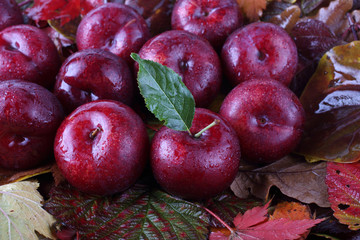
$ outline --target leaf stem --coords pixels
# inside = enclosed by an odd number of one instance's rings
[[[217,220],[227,228],[231,233],[232,234],[234,234],[234,230],[225,222],[218,216],[213,212],[207,208],[202,206],[202,208],[206,211]]]
[[[220,123],[220,120],[219,119],[215,119],[214,121],[200,131],[194,135],[195,138],[199,138],[202,134],[204,132],[214,126]]]

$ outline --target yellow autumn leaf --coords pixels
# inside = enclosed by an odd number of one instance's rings
[[[43,198],[37,190],[39,183],[30,181],[22,181],[0,186],[0,239],[11,239],[38,240],[36,232],[50,239],[56,239],[51,235],[50,227],[55,221],[52,215],[45,211],[42,207]]]
[[[245,14],[247,18],[251,21],[255,21],[259,20],[259,19],[262,14],[263,10],[265,10],[267,2],[267,0],[237,0],[239,6]]]

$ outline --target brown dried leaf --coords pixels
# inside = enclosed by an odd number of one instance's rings
[[[241,198],[246,198],[252,195],[262,199],[266,199],[268,195],[270,188],[274,186],[278,187],[282,193],[290,197],[297,199],[302,202],[307,203],[315,203],[321,207],[329,207],[327,188],[325,183],[326,169],[326,162],[312,163],[306,162],[303,158],[295,156],[287,156],[274,163],[267,166],[256,169],[249,170],[249,166],[242,166],[236,178],[232,184],[231,188],[235,195]]]
[[[259,20],[259,19],[263,12],[266,8],[267,0],[237,0],[239,6],[243,11],[248,19],[253,22]]]
[[[323,22],[328,25],[329,28],[337,35],[341,35],[342,33],[342,27],[344,23],[344,21],[347,21],[346,14],[352,8],[353,4],[353,0],[335,0],[331,2],[330,2],[329,6],[320,9],[317,14],[311,17],[310,18],[322,21]]]
[[[275,16],[270,19],[269,22],[276,24],[283,28],[289,33],[290,33],[292,29],[295,25],[299,19],[301,14],[301,9],[296,5],[292,5],[284,10],[281,14]]]
[[[9,169],[0,168],[0,185],[4,185],[10,183],[16,182],[31,178],[32,177],[47,173],[49,173],[51,168],[53,164],[49,164],[44,166],[43,166],[33,169],[23,171],[7,170]]]

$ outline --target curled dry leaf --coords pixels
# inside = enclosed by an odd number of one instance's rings
[[[275,24],[276,24],[283,28],[289,33],[290,33],[292,29],[298,21],[300,17],[301,13],[301,12],[300,8],[296,5],[291,5],[291,6],[287,8],[280,14],[273,17],[268,21]]]
[[[48,165],[42,166],[37,168],[23,171],[7,170],[9,169],[0,168],[0,185],[2,185],[27,179],[31,178],[32,177],[47,173],[48,173],[52,170],[50,170],[54,164],[50,164]]]
[[[297,199],[302,202],[307,203],[315,203],[321,207],[330,207],[328,200],[327,187],[325,183],[326,169],[326,163],[324,162],[315,163],[315,164],[306,162],[302,157],[287,156],[274,163],[267,166],[255,169],[246,169],[248,166],[243,166],[240,170],[236,178],[232,184],[231,188],[235,195],[241,198],[246,198],[252,195],[262,199],[266,199],[268,195],[270,188],[274,186],[278,187],[282,193],[290,197]]]
[[[309,17],[323,22],[328,25],[331,30],[337,35],[341,35],[342,33],[342,26],[345,20],[346,21],[347,21],[346,14],[352,8],[353,4],[353,0],[335,0],[330,2],[330,4],[326,7],[321,8],[316,15]]]

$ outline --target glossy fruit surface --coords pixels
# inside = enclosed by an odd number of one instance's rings
[[[222,49],[221,56],[224,67],[224,71],[233,85],[255,78],[269,78],[277,80],[288,87],[296,71],[298,59],[297,50],[295,43],[285,30],[275,24],[262,22],[256,22],[239,29],[232,33],[227,39]]]
[[[171,30],[158,35],[146,42],[139,52],[141,58],[157,62],[170,68],[180,75],[184,83],[193,95],[197,106],[202,107],[209,105],[219,91],[222,79],[220,61],[218,55],[209,43],[200,37],[185,31],[175,30]]]
[[[216,119],[220,120],[219,124],[207,130],[198,138],[191,135],[187,132],[176,131],[163,126],[155,135],[152,141],[151,150],[151,164],[154,175],[157,181],[164,189],[170,193],[186,199],[205,199],[214,196],[229,187],[237,174],[240,161],[240,146],[236,134],[233,129],[223,118],[207,109],[197,108],[191,129],[193,135],[201,130],[211,123]]]
[[[131,63],[130,53],[137,52],[150,36],[148,27],[143,17],[132,8],[123,4],[117,3],[107,3],[91,11],[83,18],[78,27],[76,37],[77,48],[80,50],[92,48],[100,48],[109,51]]]
[[[172,29],[179,30],[184,30],[205,38],[216,48],[220,48],[229,34],[230,34],[242,25],[242,15],[237,4],[236,0],[177,0],[172,13],[171,25],[172,23]]]
[[[57,49],[52,41],[45,32],[36,27],[28,25],[16,25],[7,28],[0,32],[0,80],[21,79],[27,81],[36,83],[50,89],[52,88],[55,82],[55,77],[61,64]]]
[[[78,51],[65,60],[57,76],[57,80],[54,89],[54,93],[62,103],[68,113],[72,111],[77,107],[88,102],[100,99],[110,99],[120,101],[128,105],[132,103],[133,98],[134,86],[135,81],[126,62],[119,57],[107,51],[99,49],[88,49],[86,50]]]
[[[302,106],[296,95],[283,85],[276,80],[262,79],[257,79],[241,83],[228,94],[221,106],[220,115],[227,119],[237,133],[240,141],[242,156],[247,160],[254,163],[271,163],[290,153],[296,147],[300,140],[303,132],[303,127],[305,119],[305,114]]]
[[[64,116],[61,104],[51,92],[37,84],[20,80],[0,81],[0,166],[11,169],[27,169],[38,165],[51,158],[53,141],[56,131]]]
[[[54,149],[56,162],[59,168],[68,182],[82,191],[102,195],[107,195],[122,191],[134,184],[141,174],[147,162],[148,154],[149,142],[145,126],[140,117],[129,107],[123,103],[110,100],[98,100],[80,106],[65,119],[59,128],[55,140]]]
[[[1,0],[0,3],[0,31],[6,28],[7,27],[14,25],[21,24],[23,23],[23,20],[22,13],[15,0]]]

